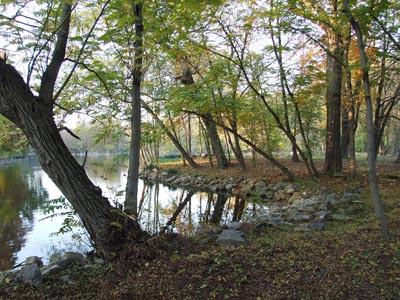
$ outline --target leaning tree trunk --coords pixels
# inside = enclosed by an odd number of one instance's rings
[[[211,143],[212,149],[216,157],[218,167],[222,169],[226,169],[229,165],[229,163],[225,155],[217,130],[217,128],[214,122],[209,120],[213,119],[211,115],[212,114],[207,113],[203,118],[204,123]]]
[[[12,121],[24,132],[37,155],[44,170],[72,205],[92,239],[94,246],[100,255],[108,259],[112,259],[123,244],[125,236],[124,225],[127,220],[137,238],[143,234],[138,223],[134,219],[126,219],[121,213],[111,206],[107,198],[103,197],[101,189],[93,184],[87,176],[83,167],[78,164],[64,143],[54,122],[51,103],[46,103],[34,95],[16,70],[10,65],[6,64],[5,60],[0,58],[0,113]]]

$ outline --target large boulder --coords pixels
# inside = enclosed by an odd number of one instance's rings
[[[22,267],[22,268],[18,273],[15,279],[17,282],[21,282],[32,285],[37,286],[41,285],[43,282],[43,277],[38,265],[36,263],[32,263]]]

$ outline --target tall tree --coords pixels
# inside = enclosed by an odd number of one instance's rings
[[[373,108],[371,94],[371,90],[369,70],[369,65],[364,40],[364,35],[358,20],[356,20],[350,8],[348,0],[343,0],[343,6],[344,10],[355,33],[357,39],[357,43],[360,56],[362,71],[364,94],[366,105],[367,140],[368,166],[368,176],[371,193],[376,215],[378,219],[382,235],[384,239],[389,239],[389,234],[387,222],[384,212],[384,210],[380,195],[376,171],[375,158],[375,150],[374,137],[375,139],[373,120]]]
[[[141,89],[142,75],[143,53],[143,2],[132,0],[132,9],[134,13],[135,41],[134,39],[134,63],[131,71],[132,75],[131,114],[130,120],[131,128],[131,140],[130,147],[129,164],[124,209],[128,214],[137,215],[137,203],[139,174],[140,156],[141,136]]]
[[[62,2],[61,7],[62,12],[57,29],[56,40],[50,62],[45,70],[41,79],[38,96],[35,96],[31,89],[18,72],[7,62],[5,57],[0,58],[0,113],[17,125],[24,133],[35,151],[44,170],[69,201],[77,213],[91,238],[96,249],[100,255],[108,259],[114,258],[117,252],[121,249],[128,234],[135,239],[139,239],[145,236],[138,223],[138,222],[112,207],[108,199],[102,196],[102,191],[90,181],[83,167],[79,165],[63,142],[54,120],[53,107],[55,103],[54,92],[59,71],[65,58],[72,8],[67,2]]]

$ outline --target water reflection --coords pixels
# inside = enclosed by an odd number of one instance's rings
[[[195,234],[198,228],[208,224],[225,224],[231,222],[251,219],[256,216],[268,214],[268,207],[249,202],[237,197],[229,197],[223,194],[203,193],[197,193],[180,189],[171,189],[160,184],[153,184],[151,185],[145,185],[143,191],[139,204],[139,219],[144,229],[153,234],[158,232],[173,231],[183,235],[190,235]]]
[[[87,240],[83,239],[83,243],[76,242],[71,236],[84,236],[84,232],[75,232],[66,235],[51,237],[51,234],[59,230],[63,221],[61,216],[50,219],[42,220],[45,216],[44,209],[47,201],[63,196],[43,171],[35,158],[22,160],[11,166],[0,168],[0,270],[9,269],[14,265],[25,260],[26,256],[37,255],[43,257],[46,264],[48,256],[55,252],[76,251],[89,251]],[[198,228],[206,224],[212,223],[216,224],[249,219],[256,214],[267,214],[269,208],[247,202],[242,199],[219,194],[201,193],[179,189],[172,189],[160,184],[145,185],[141,180],[139,184],[140,198],[138,210],[139,218],[142,228],[153,234],[164,231],[173,231],[185,235],[193,235]],[[91,158],[86,165],[87,172],[92,181],[102,189],[104,194],[114,205],[123,206],[127,169],[123,166],[116,166],[103,157],[99,158]]]
[[[72,234],[62,237],[50,237],[51,234],[55,232],[59,229],[64,218],[58,217],[41,221],[39,221],[45,217],[44,208],[47,201],[61,196],[60,192],[43,171],[35,158],[31,158],[19,161],[15,164],[0,168],[0,270],[6,270],[23,261],[27,256],[36,255],[44,257],[44,261],[52,253],[61,249],[78,249],[82,248],[71,239]]]

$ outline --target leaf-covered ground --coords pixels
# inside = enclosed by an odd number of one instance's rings
[[[365,209],[352,216],[351,222],[328,222],[326,231],[294,232],[292,227],[266,227],[258,229],[248,236],[248,243],[242,246],[230,247],[222,247],[213,243],[203,244],[194,239],[187,239],[170,235],[157,238],[147,248],[140,245],[134,245],[124,253],[119,261],[105,268],[95,270],[78,268],[74,269],[75,285],[62,285],[57,278],[49,279],[40,287],[19,286],[14,293],[0,292],[0,299],[375,299],[400,299],[400,164],[385,163],[379,165],[380,186],[382,197],[389,222],[391,237],[389,241],[382,241],[373,212],[365,174],[360,174],[354,179],[350,179],[345,176],[323,178],[318,180],[307,178],[300,164],[295,165],[297,174],[302,174],[304,185],[308,187],[326,185],[338,191],[350,186],[364,187]],[[257,171],[250,170],[244,174],[234,169],[229,170],[231,175],[237,173],[241,176],[281,180],[269,166],[262,168],[258,165]],[[201,172],[216,173],[204,168]],[[365,173],[365,168],[361,165],[359,169]]]

